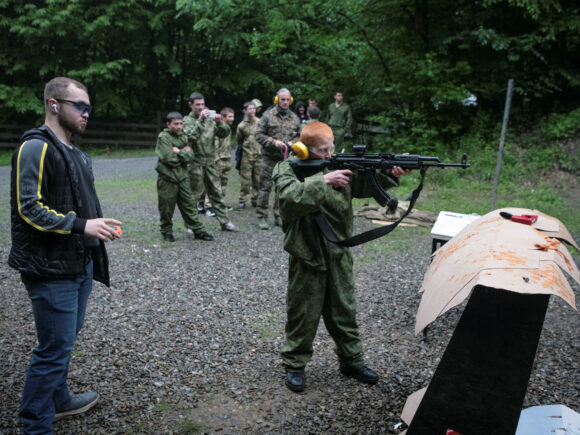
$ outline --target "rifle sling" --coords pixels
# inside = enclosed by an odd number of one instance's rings
[[[420,171],[421,176],[419,185],[413,190],[408,208],[404,214],[394,223],[376,228],[370,230],[353,236],[347,239],[340,240],[330,225],[325,215],[319,210],[311,213],[322,234],[328,241],[342,247],[351,247],[374,240],[387,234],[394,230],[398,225],[411,211],[422,190],[425,174],[428,167],[422,167]]]

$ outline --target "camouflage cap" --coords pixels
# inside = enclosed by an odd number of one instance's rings
[[[263,106],[260,100],[256,98],[254,99],[252,99],[251,102],[255,104],[253,105],[257,108],[258,108]]]

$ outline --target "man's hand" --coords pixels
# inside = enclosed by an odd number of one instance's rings
[[[283,152],[284,152],[286,148],[286,144],[282,141],[278,140],[274,140],[274,145]]]
[[[338,187],[343,187],[347,186],[350,181],[350,176],[352,175],[352,171],[348,169],[343,170],[338,170],[330,172],[324,175],[324,180],[326,184],[331,186]]]
[[[394,166],[391,170],[391,175],[398,177],[407,175],[412,171],[409,169],[405,170],[397,166]]]
[[[209,118],[212,111],[209,108],[205,108],[200,114],[199,118],[200,120],[211,119]],[[222,118],[221,114],[217,113],[215,113],[215,117],[212,119],[216,122],[218,122],[222,120]]]
[[[122,225],[122,222],[111,218],[98,218],[87,220],[84,232],[85,235],[92,237],[96,237],[106,242],[120,237],[116,232],[114,228],[110,228],[114,225]]]
[[[183,150],[188,152],[192,151],[191,147],[189,146],[185,146],[183,149]]]
[[[408,175],[411,171],[411,169],[404,170],[401,168],[397,166],[396,166],[392,168],[391,169],[390,171],[391,175],[392,175],[398,178],[398,177]],[[402,153],[405,155],[409,155],[409,153]]]
[[[176,153],[180,153],[180,149],[179,148],[174,146],[175,147],[172,147],[173,152]]]

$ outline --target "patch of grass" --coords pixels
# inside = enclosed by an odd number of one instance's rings
[[[13,150],[6,150],[2,149],[4,150],[0,150],[0,166],[7,166],[11,165],[11,161],[13,152]]]
[[[138,148],[134,149],[115,146],[88,146],[80,148],[92,157],[117,158],[143,157],[155,155],[155,146],[148,148]]]
[[[476,213],[482,215],[490,212],[493,188],[493,180],[486,179],[476,172],[470,173],[471,167],[465,171],[446,169],[441,171],[432,169],[427,172],[422,193],[416,203],[415,208],[428,211],[438,212],[444,210],[467,214]],[[500,179],[496,199],[495,208],[514,207],[535,209],[561,220],[571,233],[580,233],[580,205],[566,199],[564,193],[557,190],[547,181],[536,178],[518,177],[512,180]],[[416,170],[408,176],[401,178],[401,186],[390,191],[400,199],[405,199],[419,183],[420,176]]]
[[[568,245],[566,245],[567,248],[569,252],[572,256],[576,257],[580,255],[580,251],[578,251],[575,247]]]
[[[173,411],[176,407],[176,406],[166,401],[161,401],[160,403],[156,404],[156,408],[161,411],[164,412],[169,412]]]
[[[142,248],[144,246],[160,245],[167,249],[175,247],[175,243],[168,242],[163,240],[159,228],[159,223],[158,219],[151,221],[146,221],[140,220],[134,217],[128,217],[121,215],[116,215],[113,217],[123,222],[122,229],[123,233],[122,237],[135,243],[140,247],[137,249],[131,244],[126,244],[120,249],[131,252],[131,255],[144,258],[146,255]],[[181,222],[174,217],[174,233],[185,232],[185,228]]]
[[[177,418],[177,414],[189,413],[193,410],[190,408],[181,401],[176,403],[172,403],[162,400],[154,407],[166,415],[162,418],[174,422]],[[205,430],[205,423],[195,421],[189,417],[182,418],[181,414],[178,418],[183,420],[175,424],[176,433],[184,434],[199,433]]]
[[[131,149],[119,147],[102,147],[90,146],[88,147],[81,147],[82,150],[88,153],[91,157],[112,158],[120,158],[143,157],[155,155],[154,151],[154,147],[152,148]],[[8,166],[11,164],[11,160],[14,150],[10,149],[2,149],[0,152],[0,166]]]
[[[113,217],[123,222],[122,229],[124,238],[128,238],[144,245],[149,245],[162,243],[159,230],[159,217],[157,211],[141,217],[118,215],[108,210],[114,210],[116,204],[133,204],[135,208],[143,208],[145,204],[157,203],[156,175],[154,174],[149,178],[136,180],[128,177],[122,177],[114,179],[96,178],[95,185],[106,217]],[[181,219],[177,212],[174,217],[174,226],[179,228]]]
[[[11,228],[10,207],[8,203],[6,207],[0,207],[0,243],[7,244],[11,243]]]
[[[497,146],[484,143],[482,139],[475,137],[465,139],[460,149],[468,152],[471,167],[465,170],[448,168],[444,169],[430,169],[427,173],[423,191],[415,207],[422,210],[437,212],[445,210],[468,214],[475,213],[482,215],[490,212],[495,167],[497,156]],[[565,192],[557,189],[547,180],[539,177],[537,168],[523,165],[521,158],[528,150],[515,144],[511,144],[505,149],[495,207],[518,207],[539,210],[561,220],[572,233],[580,234],[580,205],[574,199],[566,200]],[[130,203],[134,202],[137,208],[144,201],[156,201],[156,177],[154,173],[146,180],[133,180],[129,178],[107,179],[96,179],[96,187],[100,197],[106,199],[108,204]],[[123,158],[153,155],[153,149],[126,149],[115,147],[90,147],[84,150],[93,156],[112,158]],[[411,175],[401,178],[401,187],[391,190],[398,198],[405,199],[419,183],[419,171],[414,171]],[[231,169],[229,190],[239,191],[239,182],[236,171]],[[0,165],[9,165],[13,150],[0,150]],[[454,156],[449,157],[442,154],[439,156],[445,161],[459,161],[460,157]],[[571,173],[563,173],[572,185],[577,177]],[[9,215],[3,214],[0,218],[9,219]],[[535,162],[525,159],[530,165]],[[152,233],[157,234],[157,227]]]
[[[247,319],[252,329],[256,331],[260,335],[261,339],[265,339],[274,338],[280,336],[282,330],[280,325],[281,325],[282,314],[278,311],[268,310]]]
[[[419,246],[414,242],[420,235],[428,236],[430,232],[430,228],[420,227],[406,227],[399,225],[397,228],[386,236],[369,242],[354,250],[354,259],[355,263],[364,264],[382,262],[397,255],[401,252],[408,252],[417,253],[422,250],[429,249],[429,246]]]
[[[135,202],[137,206],[142,202],[157,201],[156,179],[152,178],[136,180],[126,177],[120,177],[115,179],[108,179],[96,178],[95,185],[99,197],[106,198],[107,203],[112,204],[117,204],[121,203],[125,204]]]
[[[183,422],[179,425],[178,432],[179,433],[200,433],[205,430],[205,426],[203,423],[191,421],[189,418],[185,418]]]
[[[126,427],[125,430],[126,430],[128,435],[136,435],[145,433],[147,428],[146,427],[143,423],[139,423],[139,424],[132,426]]]

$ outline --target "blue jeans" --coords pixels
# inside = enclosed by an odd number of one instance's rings
[[[68,367],[76,338],[83,324],[87,302],[92,289],[93,271],[92,259],[86,266],[86,276],[78,279],[54,280],[37,278],[23,275],[22,279],[31,300],[38,340],[38,346],[34,349],[23,392],[19,416],[23,426],[23,434],[41,434],[52,433],[53,421],[56,409],[66,406],[71,399],[67,384]]]

